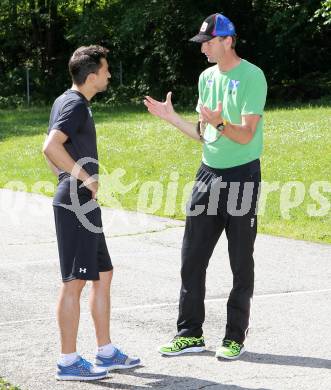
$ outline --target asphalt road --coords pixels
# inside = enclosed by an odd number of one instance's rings
[[[0,190],[0,375],[23,389],[91,389],[98,388],[121,389],[201,389],[208,388],[229,390],[258,389],[278,390],[331,389],[331,343],[330,330],[331,308],[331,245],[322,245],[258,234],[255,250],[256,285],[252,311],[250,334],[245,344],[248,351],[239,361],[218,361],[214,356],[216,347],[224,335],[226,302],[231,285],[231,274],[228,260],[226,240],[222,237],[215,250],[208,269],[207,282],[205,336],[208,351],[200,354],[175,357],[163,357],[156,352],[159,344],[169,341],[175,333],[179,287],[180,249],[184,222],[103,208],[103,219],[108,246],[115,267],[112,291],[112,341],[127,352],[141,357],[143,365],[131,371],[112,373],[108,379],[91,383],[75,382],[57,382],[54,377],[59,349],[58,333],[55,317],[55,307],[60,281],[51,199],[36,195]],[[79,353],[92,360],[95,352],[95,339],[87,303],[88,285],[83,295],[79,339]]]

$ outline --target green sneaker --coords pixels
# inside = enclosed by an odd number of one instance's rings
[[[236,359],[240,356],[245,352],[244,344],[240,344],[232,340],[223,340],[222,345],[217,349],[216,354],[215,353],[216,358],[232,359]]]
[[[204,337],[202,336],[198,338],[194,337],[188,337],[176,336],[170,343],[162,345],[159,349],[159,352],[164,355],[179,355],[184,353],[201,352],[205,350],[205,346]]]

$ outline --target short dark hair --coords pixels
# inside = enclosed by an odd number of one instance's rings
[[[89,46],[83,46],[78,48],[72,55],[69,61],[69,71],[73,82],[77,85],[81,85],[85,83],[87,76],[91,73],[97,73],[101,66],[101,59],[105,58],[106,60],[109,50],[101,46],[97,45],[91,45]]]
[[[232,35],[232,41],[231,48],[234,49],[235,49],[237,41],[237,36],[236,35]]]
[[[234,49],[235,49],[235,48],[237,41],[237,36],[235,35],[230,35],[230,36],[232,39],[231,48]],[[223,37],[218,37],[222,40],[228,37],[229,36],[225,36]]]

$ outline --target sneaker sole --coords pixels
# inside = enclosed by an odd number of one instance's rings
[[[100,365],[96,365],[96,367],[104,368],[105,369],[109,371],[115,370],[119,370],[130,369],[138,366],[141,365],[141,362],[134,364],[127,366],[129,365],[113,365],[109,367],[107,366]]]
[[[94,380],[103,379],[107,377],[107,374],[100,376],[87,377],[71,376],[61,376],[57,375],[55,376],[56,380],[63,381],[89,381]]]
[[[190,347],[192,348],[187,348],[177,352],[166,352],[159,350],[159,353],[163,355],[171,356],[175,356],[187,353],[197,353],[205,351],[205,347]]]
[[[218,359],[223,358],[221,359],[234,360],[238,359],[245,351],[246,351],[244,347],[243,347],[240,352],[237,356],[233,356],[233,357],[222,355],[218,355],[216,352],[215,357]]]

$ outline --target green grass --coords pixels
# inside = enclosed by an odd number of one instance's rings
[[[2,378],[0,378],[0,390],[19,390],[19,388],[10,384],[5,380]]]
[[[142,109],[130,107],[118,109],[102,107],[94,107],[94,113],[97,126],[99,155],[101,166],[101,187],[99,193],[99,200],[103,205],[128,209],[146,211],[159,215],[182,219],[184,214],[181,206],[186,197],[183,190],[186,185],[186,194],[201,160],[201,145],[183,136],[175,129],[150,115]],[[311,184],[316,181],[327,181],[326,185],[331,186],[331,144],[330,131],[331,106],[292,106],[288,108],[273,108],[266,111],[264,152],[262,160],[263,180],[270,182],[279,182],[279,189],[268,196],[264,215],[260,215],[259,232],[319,242],[331,243],[331,211],[327,211],[324,216],[309,216],[307,212],[308,205],[316,205],[317,209],[321,207],[320,203],[312,198],[309,192]],[[25,184],[24,190],[52,195],[52,190],[38,189],[33,185],[38,181],[56,181],[43,160],[41,149],[48,123],[49,108],[32,109],[0,110],[0,186],[4,187],[10,181],[21,181]],[[284,184],[290,181],[301,181],[305,192],[303,201],[299,206],[291,209],[287,216],[281,213],[280,198],[286,196]],[[154,188],[160,198],[154,197],[154,210],[150,193],[148,205],[144,204],[142,194],[146,192],[146,188]],[[326,188],[321,192],[326,206],[331,203],[331,194]],[[197,116],[192,112],[182,112],[186,118],[195,121]],[[178,180],[178,192],[174,191]],[[135,184],[130,191],[130,184]],[[172,189],[168,190],[169,183]]]

